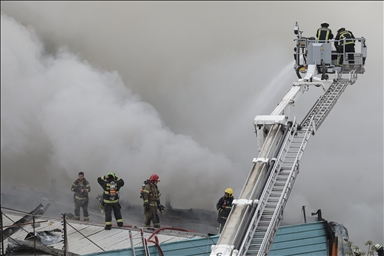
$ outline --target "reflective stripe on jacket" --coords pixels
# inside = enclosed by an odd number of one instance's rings
[[[143,198],[144,204],[149,203],[150,206],[158,206],[156,205],[160,204],[160,193],[158,188],[155,184],[151,183],[149,183],[145,185],[143,192]]]
[[[118,203],[119,201],[119,189],[124,186],[124,180],[116,176],[114,180],[105,180],[104,177],[104,176],[98,178],[98,182],[104,190],[103,197],[103,202],[106,203],[110,204],[113,203]],[[111,195],[110,192],[112,192],[110,189],[111,185],[109,184],[113,181],[116,183],[116,187],[115,194]]]
[[[333,35],[331,30],[328,28],[324,27],[317,29],[317,33],[316,38],[319,40],[326,40],[333,39]]]
[[[350,44],[355,44],[355,40],[353,40],[354,38],[351,32],[346,30],[346,31],[341,32],[340,35],[340,46],[343,46],[345,43],[345,45]]]
[[[75,180],[71,187],[71,191],[74,192],[74,198],[80,200],[88,199],[88,194],[91,190],[91,188],[89,183],[84,177],[82,181],[81,182],[78,178],[76,181]],[[82,188],[84,190],[83,193],[80,193],[80,189]]]
[[[226,219],[229,215],[232,208],[232,205],[233,197],[226,197],[224,196],[220,198],[216,206],[216,207],[218,210],[219,211],[218,214],[221,218]]]

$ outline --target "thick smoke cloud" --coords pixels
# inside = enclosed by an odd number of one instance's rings
[[[82,2],[2,2],[2,108],[1,113],[2,187],[15,184],[37,188],[54,178],[58,180],[58,189],[67,191],[79,171],[84,171],[94,187],[93,196],[97,193],[96,177],[112,170],[125,179],[127,184],[122,191],[124,198],[133,203],[139,203],[138,190],[143,180],[154,172],[161,176],[160,189],[163,195],[170,195],[173,206],[181,208],[197,207],[212,210],[223,189],[229,186],[233,187],[237,196],[249,172],[252,160],[258,153],[252,121],[257,114],[270,114],[297,78],[293,70],[294,24],[297,20],[305,36],[313,36],[321,21],[328,20],[334,32],[341,26],[351,29],[356,37],[367,37],[368,55],[365,75],[359,75],[357,83],[348,87],[316,135],[311,138],[301,162],[299,175],[285,211],[284,220],[286,224],[303,223],[301,207],[306,205],[307,215],[321,208],[326,220],[339,222],[347,227],[351,240],[361,247],[369,239],[382,243],[383,239],[383,16],[383,4],[379,2],[332,3],[326,16],[315,18],[313,10],[323,10],[326,3],[282,2],[207,3],[177,2]],[[310,91],[296,102],[294,111],[303,116],[309,109]],[[339,18],[340,9],[344,9],[351,18],[346,25],[344,16]],[[370,28],[380,26],[376,31]]]
[[[46,150],[37,156],[46,158],[42,154],[48,154],[48,161],[39,169],[29,168],[32,176],[55,177],[59,172],[63,172],[70,178],[76,177],[77,171],[84,171],[92,181],[111,170],[128,181],[127,191],[134,195],[138,194],[139,184],[153,172],[158,173],[163,177],[164,183],[163,191],[168,194],[175,190],[177,194],[172,193],[172,198],[183,207],[210,207],[211,202],[201,205],[200,199],[207,193],[214,193],[222,188],[221,179],[216,179],[217,173],[227,178],[235,168],[231,161],[223,155],[202,147],[188,136],[175,134],[161,122],[158,112],[149,104],[144,102],[127,88],[117,72],[106,72],[95,69],[86,61],[81,60],[75,55],[64,48],[60,48],[55,56],[44,53],[43,45],[38,39],[33,31],[27,29],[6,15],[2,15],[3,32],[2,55],[4,63],[10,63],[3,66],[2,94],[7,96],[3,99],[2,134],[2,151],[5,157],[4,179],[19,172],[28,172],[28,170],[14,170],[11,174],[6,170],[13,165],[6,159],[7,155],[20,155],[22,151],[28,153],[43,144]],[[187,197],[191,189],[196,189],[195,196],[190,198],[187,205],[180,200]],[[35,143],[37,133],[41,135],[43,142]],[[172,184],[171,180],[192,181],[187,183],[181,182]],[[33,185],[27,180],[18,180],[18,184],[26,181],[26,185]]]

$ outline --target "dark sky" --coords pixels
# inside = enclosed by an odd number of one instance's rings
[[[149,2],[15,2],[1,2],[2,15],[1,19],[1,181],[2,187],[14,184],[40,189],[39,184],[54,178],[59,180],[57,188],[68,191],[79,170],[83,171],[93,186],[93,196],[98,192],[97,177],[112,171],[127,182],[121,194],[133,203],[140,203],[139,186],[154,172],[162,178],[159,186],[163,195],[170,194],[173,206],[180,208],[196,207],[212,210],[225,188],[232,187],[238,196],[251,167],[252,161],[258,154],[253,122],[255,115],[269,115],[297,79],[293,69],[294,25],[297,20],[305,37],[313,36],[322,21],[327,20],[335,34],[341,25],[352,31],[355,36],[367,38],[368,54],[365,74],[359,75],[356,83],[348,87],[316,134],[310,140],[300,165],[300,172],[285,211],[284,222],[295,224],[303,222],[301,207],[306,205],[307,215],[321,208],[326,220],[339,222],[347,227],[351,241],[362,247],[367,239],[383,244],[383,2]],[[306,114],[314,97],[309,93],[300,96],[295,108],[298,116]],[[328,10],[322,15],[316,15],[320,11]]]

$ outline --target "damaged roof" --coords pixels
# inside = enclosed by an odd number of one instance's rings
[[[75,221],[76,220],[65,220],[66,224],[64,230],[64,221],[59,218],[40,216],[35,218],[35,229],[30,221],[25,224],[4,241],[4,245],[10,246],[25,245],[31,250],[40,243],[40,247],[49,255],[84,256],[116,256],[120,255],[133,256],[156,255],[179,256],[209,256],[211,252],[211,246],[217,243],[219,235],[207,235],[176,228],[168,227],[154,230],[137,227],[119,227],[115,226],[110,230],[104,230],[104,223]],[[333,222],[329,224],[323,218],[308,223],[279,227],[271,248],[269,255],[287,256],[300,255],[330,255],[338,250],[337,246],[333,248],[337,241],[348,236],[345,228],[341,225]],[[46,246],[41,246],[42,239],[36,241],[30,240],[26,242],[26,237],[31,236],[31,232],[42,233],[49,231],[56,234],[55,240],[59,236],[60,240]],[[3,211],[3,225],[5,229],[9,228],[23,216],[10,211]],[[147,243],[150,254],[146,254],[142,243]],[[64,233],[67,238],[67,246],[64,248]],[[345,232],[341,232],[336,228],[344,228]],[[341,246],[343,241],[337,243]],[[51,237],[44,240],[54,239]]]
[[[156,239],[152,234],[154,230],[144,230],[139,227],[113,227],[112,230],[104,230],[104,223],[86,222],[71,220],[66,220],[67,255],[93,255],[98,253],[102,253],[107,251],[134,248],[134,249],[139,248],[143,251],[143,237],[149,241],[148,246],[152,246],[156,243],[162,246],[162,244],[201,238],[210,240],[208,235],[190,232],[182,229],[164,227],[156,231]],[[35,230],[31,222],[25,223],[21,228],[5,240],[4,246],[9,243],[15,244],[22,243],[30,232],[40,232],[49,231],[57,236],[61,236],[60,242],[54,244],[48,245],[49,249],[53,255],[62,255],[64,248],[64,232],[63,219],[40,216],[42,217],[35,218]],[[10,227],[15,222],[19,220],[23,215],[12,212],[3,211],[3,224],[4,228]],[[33,246],[35,244],[29,243]]]

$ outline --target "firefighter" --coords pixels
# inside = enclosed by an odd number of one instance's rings
[[[88,205],[89,199],[88,194],[91,190],[91,188],[89,183],[84,177],[84,173],[79,171],[78,175],[78,179],[74,181],[74,182],[71,187],[71,191],[74,192],[74,205],[75,203],[74,215],[73,219],[78,220],[80,220],[80,208],[82,208],[83,212],[84,221],[89,221]]]
[[[112,211],[113,211],[118,226],[121,227],[123,226],[123,223],[121,211],[121,206],[119,203],[119,192],[120,188],[124,186],[124,180],[116,176],[114,172],[111,172],[104,176],[98,177],[97,181],[100,184],[104,191],[103,196],[103,201],[105,216],[105,230],[111,230],[112,224]]]
[[[348,53],[348,60],[349,64],[354,64],[355,40],[355,38],[352,32],[347,30],[343,27],[342,27],[338,29],[334,44],[334,45],[336,49],[339,54],[338,59],[338,65],[343,65],[343,55],[344,53]]]
[[[378,244],[377,243],[374,247],[374,250],[377,252],[378,256],[384,256],[384,249],[382,245]]]
[[[143,195],[144,217],[144,227],[149,227],[151,222],[152,221],[154,228],[160,228],[160,221],[159,216],[157,210],[158,210],[163,214],[165,213],[165,209],[163,205],[160,204],[160,193],[157,185],[160,181],[160,177],[156,174],[152,174],[149,179],[149,182],[146,183],[143,190]]]
[[[224,226],[232,208],[233,194],[233,190],[232,188],[228,188],[224,190],[224,196],[220,198],[216,206],[216,207],[218,211],[218,216],[217,220],[219,224],[218,233],[219,234],[221,233]]]
[[[328,22],[324,21],[325,22],[322,22],[320,26],[322,26],[317,30],[316,34],[316,38],[318,41],[322,43],[328,41],[329,39],[333,39],[333,37],[332,30],[328,28],[329,26]]]

